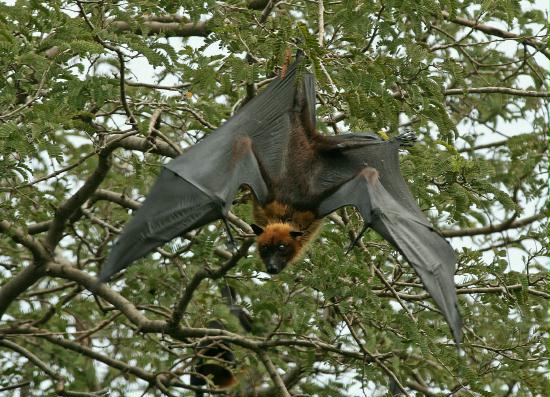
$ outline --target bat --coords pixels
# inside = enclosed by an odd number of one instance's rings
[[[234,387],[238,381],[237,378],[233,373],[230,368],[235,366],[235,355],[228,345],[219,341],[199,345],[198,358],[194,366],[194,373],[190,376],[190,384],[193,386],[203,386],[209,383],[215,387],[224,389]],[[208,323],[208,328],[219,329],[226,329],[220,321],[214,320]],[[196,390],[195,397],[202,397],[204,392]]]
[[[352,133],[335,136],[321,135],[316,130],[314,77],[299,67],[301,61],[297,60],[286,71],[286,75],[273,80],[264,91],[250,101],[216,130],[165,166],[142,206],[127,225],[113,247],[98,277],[103,281],[162,244],[184,233],[219,219],[225,220],[237,191],[244,185],[253,193],[253,215],[256,223],[252,227],[257,236],[258,251],[269,273],[278,273],[288,264],[298,260],[318,232],[322,219],[332,212],[344,206],[354,206],[363,218],[364,226],[358,238],[370,227],[395,247],[413,267],[448,323],[457,346],[461,338],[461,319],[458,309],[454,277],[456,257],[452,247],[432,226],[418,206],[400,172],[398,148],[413,145],[416,136],[408,132],[386,141],[371,133]]]
[[[229,389],[235,387],[239,382],[239,377],[236,375],[243,375],[234,372],[236,361],[235,355],[231,348],[230,344],[225,342],[216,341],[212,342],[204,342],[199,345],[197,351],[197,357],[194,359],[193,372],[190,377],[190,384],[193,386],[203,386],[207,385],[212,386],[218,389]],[[252,319],[246,311],[240,305],[236,304],[237,295],[234,289],[230,285],[225,285],[220,288],[221,295],[230,312],[239,322],[244,331],[248,332],[252,332]],[[219,320],[212,320],[207,323],[207,328],[226,330],[224,324]],[[195,390],[195,397],[203,397],[203,390]]]

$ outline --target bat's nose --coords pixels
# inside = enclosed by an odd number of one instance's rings
[[[267,272],[270,274],[275,274],[279,273],[279,271],[278,267],[272,265],[268,265],[267,268]]]
[[[281,260],[277,258],[270,258],[266,263],[266,269],[269,274],[278,274],[281,270],[282,266],[281,265]]]

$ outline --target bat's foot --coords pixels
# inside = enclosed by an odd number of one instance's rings
[[[360,148],[371,145],[380,143],[382,141],[378,136],[367,133],[360,134],[356,133],[351,133],[337,136],[321,136],[316,143],[317,145],[316,149],[323,152],[340,151]]]
[[[405,132],[399,135],[395,138],[399,143],[401,148],[402,147],[412,147],[417,140],[416,136],[412,130],[406,130]]]
[[[353,141],[343,142],[336,145],[335,148],[339,150],[347,150],[365,147],[366,146],[372,145],[374,143],[371,139],[371,141]]]
[[[352,136],[346,137],[345,135],[338,138],[344,138],[346,139],[336,144],[333,148],[340,150],[346,150],[360,148],[371,145],[376,144],[380,142],[379,138],[374,138],[369,135],[362,136],[355,134]]]

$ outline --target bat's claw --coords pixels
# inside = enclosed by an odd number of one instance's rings
[[[353,248],[353,247],[357,245],[362,236],[365,232],[367,230],[368,226],[364,226],[362,230],[360,231],[356,237],[351,243],[346,250],[345,255],[348,255],[349,253]]]
[[[399,143],[401,148],[402,147],[412,147],[417,140],[417,137],[412,130],[406,130],[405,132],[399,135],[395,138]]]
[[[232,250],[235,252],[237,251],[237,246],[235,240],[233,236],[229,225],[226,218],[224,216],[223,221],[228,235],[229,245],[230,245]]]

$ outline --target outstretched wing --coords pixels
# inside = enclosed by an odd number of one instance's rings
[[[100,279],[104,281],[150,251],[177,236],[225,216],[239,187],[245,185],[250,187],[260,202],[267,201],[269,180],[280,176],[285,171],[281,154],[287,150],[293,112],[302,113],[302,109],[312,103],[309,97],[314,94],[312,77],[304,74],[298,78],[296,62],[288,70],[284,79],[277,78],[260,94],[249,102],[237,113],[204,139],[166,165],[159,178],[141,207],[118,239],[100,273]],[[308,123],[314,123],[314,113]]]
[[[149,193],[144,203],[124,229],[121,235],[112,248],[107,261],[103,266],[99,277],[102,281],[106,281],[114,274],[128,266],[130,263],[143,256],[157,247],[181,234],[222,217],[222,203],[213,200],[207,195],[168,169],[163,169],[159,177]]]
[[[344,183],[324,200],[319,209],[320,215],[325,216],[342,206],[353,205],[358,209],[364,220],[366,227],[371,227],[400,251],[422,279],[423,284],[443,314],[452,331],[455,342],[459,344],[461,337],[461,319],[458,309],[454,275],[456,263],[456,257],[452,248],[444,238],[434,229],[420,209],[411,194],[400,172],[398,156],[398,149],[401,143],[400,138],[390,141],[380,140],[362,148],[349,150],[330,159],[330,163],[321,174],[321,178],[328,180],[339,177],[333,175],[333,168],[340,172],[355,170],[355,177]]]

